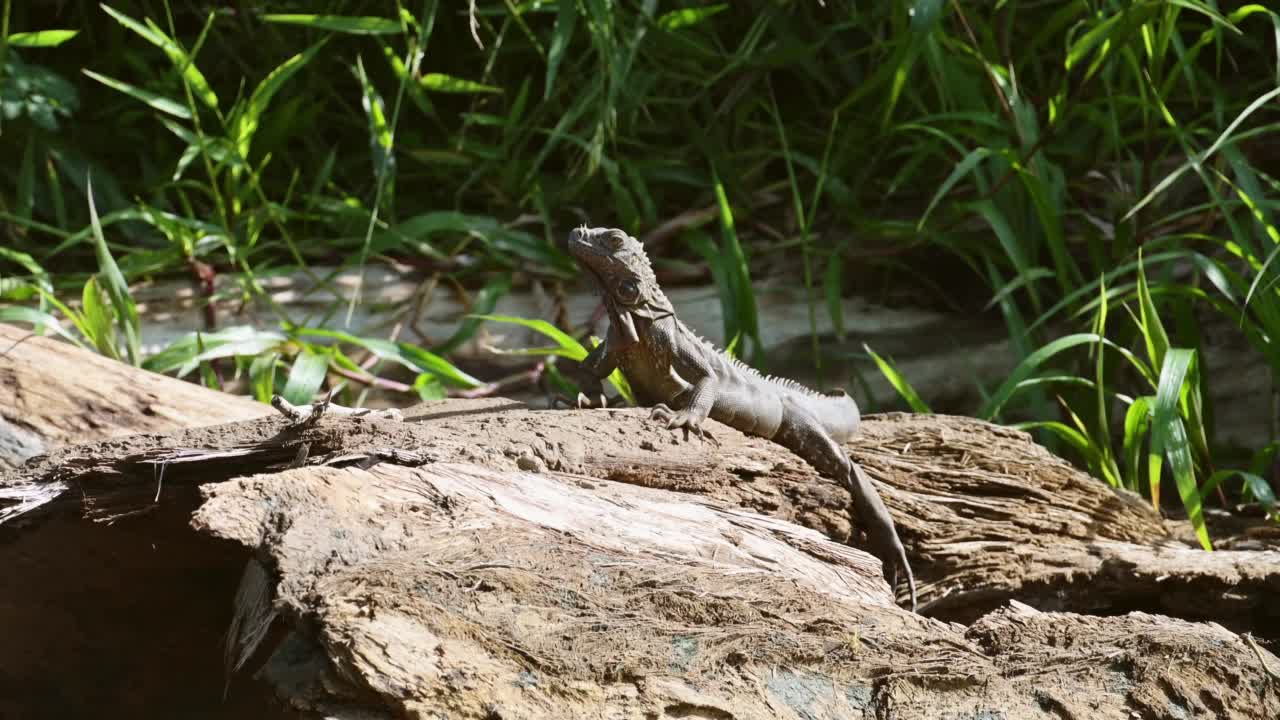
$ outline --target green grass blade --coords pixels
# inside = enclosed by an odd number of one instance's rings
[[[39,332],[46,328],[53,331],[60,336],[79,347],[84,348],[84,343],[73,333],[64,328],[55,316],[32,307],[19,305],[0,307],[0,322],[7,323],[21,323],[33,325],[34,331]]]
[[[288,80],[316,56],[327,41],[326,37],[302,52],[291,57],[271,71],[257,86],[246,103],[233,120],[230,135],[241,158],[248,159],[252,141],[262,118],[273,97]]]
[[[249,376],[253,395],[256,400],[266,403],[270,401],[274,393],[275,375],[276,366],[280,356],[273,352],[265,352],[254,357],[250,365]]]
[[[979,164],[991,154],[989,149],[984,147],[978,147],[966,154],[947,177],[932,197],[929,202],[916,225],[917,232],[922,230],[937,204],[956,184],[966,176],[975,171]]]
[[[224,357],[243,356],[257,356],[269,353],[276,353],[287,338],[278,333],[261,331],[249,326],[236,326],[212,333],[190,333],[176,340],[159,352],[147,358],[142,367],[153,372],[166,373],[177,371],[177,375],[184,376],[196,368],[200,362]]]
[[[1168,335],[1164,328],[1154,304],[1147,281],[1144,264],[1140,253],[1137,271],[1137,296],[1139,301],[1140,327],[1151,368],[1161,367],[1164,362],[1164,357],[1170,346]]]
[[[501,351],[508,354],[543,355],[557,355],[579,362],[587,356],[588,350],[578,341],[549,322],[537,319],[531,319],[502,315],[472,315],[471,318],[514,324],[539,332],[556,343],[556,347]],[[619,394],[630,404],[635,405],[635,398],[628,381],[620,371],[615,369],[607,379]]]
[[[873,351],[865,342],[863,347],[875,362],[881,372],[914,412],[918,413],[931,414],[932,410],[919,396],[913,387],[897,369],[891,360],[886,360]]]
[[[86,175],[86,193],[92,232],[92,237],[99,268],[99,276],[115,311],[120,328],[124,334],[127,359],[131,365],[138,366],[141,361],[140,344],[140,322],[136,306],[124,277],[111,254],[108,248],[97,212],[94,199],[91,178]]]
[[[55,47],[70,40],[79,34],[80,30],[51,29],[38,31],[11,33],[7,38],[7,43],[12,47],[35,48],[42,48]]]
[[[397,20],[373,16],[355,16],[304,14],[289,14],[269,13],[260,16],[263,21],[280,24],[295,25],[341,33],[359,35],[390,35],[402,33],[402,24]]]
[[[95,72],[88,69],[81,69],[85,75],[109,87],[141,101],[156,110],[181,119],[190,120],[192,116],[187,107],[183,104],[159,94],[152,92]]]
[[[1087,458],[1091,455],[1093,449],[1088,438],[1077,429],[1058,421],[1031,421],[1033,422],[1016,423],[1010,426],[1016,429],[1026,431],[1041,429],[1051,432]]]
[[[373,165],[374,178],[385,175],[385,182],[389,184],[394,182],[395,166],[392,131],[386,116],[385,104],[381,96],[368,78],[362,60],[362,56],[357,55],[356,74],[362,89],[362,106],[367,120]]]
[[[473,81],[441,73],[426,73],[419,79],[419,86],[427,90],[435,92],[457,94],[502,94],[502,88]]]
[[[680,9],[669,11],[659,16],[656,21],[657,26],[663,30],[669,32],[701,23],[713,16],[728,9],[729,3],[719,3],[701,7]]]
[[[577,19],[577,2],[573,0],[560,0],[553,35],[548,54],[548,59],[544,93],[544,100],[550,99],[560,65],[565,51],[568,47],[573,35]]]
[[[836,337],[841,343],[845,338],[844,315],[843,311],[844,305],[842,296],[844,263],[842,257],[845,245],[841,243],[835,249],[829,258],[824,272],[823,285],[828,311]]]
[[[738,327],[742,333],[752,341],[752,364],[758,367],[764,362],[763,347],[759,336],[757,308],[749,270],[745,255],[737,234],[732,210],[722,183],[715,176],[714,189],[724,242],[726,258],[725,269],[734,300],[734,312],[739,321]]]
[[[1136,203],[1123,217],[1121,221],[1126,221],[1174,183],[1185,172],[1201,165],[1230,139],[1235,130],[1253,113],[1280,95],[1280,87],[1277,87],[1257,98],[1241,112],[1235,118],[1208,149],[1196,155],[1174,170]]]
[[[572,360],[580,361],[587,356],[588,350],[577,340],[547,321],[538,319],[530,319],[504,315],[484,314],[468,315],[468,317],[483,321],[489,321],[514,324],[533,330],[547,337],[557,344],[557,349],[562,352],[555,353]]]
[[[100,7],[119,23],[161,49],[179,71],[184,81],[194,96],[210,108],[216,110],[218,106],[218,98],[206,79],[183,48],[176,42],[165,34],[148,19],[145,25],[103,3]]]
[[[980,411],[977,416],[988,421],[992,420],[1018,389],[1019,384],[1028,378],[1041,366],[1060,353],[1083,344],[1094,344],[1106,341],[1095,333],[1079,333],[1056,339],[1027,355],[991,396]]]
[[[313,328],[299,328],[295,331],[298,336],[328,338],[362,347],[381,359],[388,360],[417,371],[431,373],[458,386],[472,388],[480,386],[482,382],[459,369],[442,357],[421,348],[405,343],[373,338],[362,338],[344,332]]]

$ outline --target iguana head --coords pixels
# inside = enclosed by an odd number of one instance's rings
[[[672,306],[660,289],[648,258],[640,242],[620,229],[608,228],[589,228],[584,225],[571,231],[566,242],[568,252],[580,265],[592,275],[600,289],[613,322],[623,337],[632,342],[639,340],[635,324],[636,317],[654,320],[675,314]]]

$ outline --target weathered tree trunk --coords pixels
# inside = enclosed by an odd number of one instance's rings
[[[1280,594],[1280,551],[1201,551],[1169,536],[1159,516],[1136,495],[1115,491],[1048,453],[1023,433],[966,418],[893,414],[869,417],[849,450],[875,481],[896,520],[920,584],[922,612],[967,623],[1014,598],[1047,609],[1087,612],[1156,611],[1186,618],[1216,620],[1238,630],[1280,637],[1280,609],[1267,600]],[[382,459],[413,465],[462,461],[498,470],[551,469],[644,486],[693,493],[811,527],[838,541],[859,543],[847,490],[817,474],[785,449],[719,425],[711,426],[718,444],[690,441],[649,421],[643,409],[583,412],[527,410],[517,403],[498,399],[426,404],[410,410],[404,423],[363,419],[282,436],[280,418],[63,449],[23,472],[45,493],[52,477],[92,501],[91,513],[100,518],[135,511],[155,495],[157,472],[212,481],[291,462],[304,445],[311,461]]]
[[[895,415],[869,418],[851,451],[873,477],[893,512],[922,583],[925,614],[973,622],[967,627],[897,609],[873,558],[860,551],[847,493],[778,447],[713,424],[717,444],[689,441],[648,421],[645,410],[533,411],[506,400],[424,404],[400,422],[327,417],[310,427],[289,426],[280,416],[54,449],[0,481],[0,626],[13,629],[0,649],[0,717],[55,710],[72,716],[101,705],[231,717],[262,713],[267,688],[298,709],[341,717],[784,717],[1267,717],[1280,703],[1280,661],[1257,643],[1221,627],[1138,612],[1105,618],[1045,611],[1056,609],[1176,612],[1274,636],[1279,553],[1257,551],[1205,553],[1173,540],[1149,505],[1110,489],[1051,456],[1023,434],[965,418]],[[237,668],[228,706],[219,706],[223,633],[229,631],[228,667]]]
[[[200,425],[247,419],[271,413],[270,408],[246,398],[234,397],[152,373],[144,372],[48,337],[39,337],[12,325],[0,324],[0,472],[17,467],[27,458],[66,444],[82,443],[136,432],[158,432]]]

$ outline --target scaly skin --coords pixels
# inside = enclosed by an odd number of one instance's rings
[[[891,516],[863,470],[847,456],[842,446],[852,435],[861,419],[855,401],[842,391],[820,394],[790,380],[768,377],[720,351],[687,328],[676,316],[672,305],[660,289],[641,243],[620,229],[580,227],[567,236],[567,251],[596,279],[611,321],[606,339],[583,359],[584,368],[598,381],[620,367],[641,402],[654,405],[653,417],[667,421],[668,426],[706,437],[701,425],[708,416],[739,431],[769,439],[791,450],[824,475],[838,479],[851,491],[856,511],[866,528],[872,551],[882,562],[884,574],[891,587],[895,587],[899,563],[907,575],[912,611],[916,609],[915,581]]]

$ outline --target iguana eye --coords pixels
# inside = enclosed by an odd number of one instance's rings
[[[633,278],[625,278],[618,284],[617,295],[618,299],[625,304],[633,304],[639,299],[640,291],[638,282]]]
[[[611,249],[616,250],[621,249],[628,238],[625,232],[616,229],[611,231],[605,236],[605,240]]]

